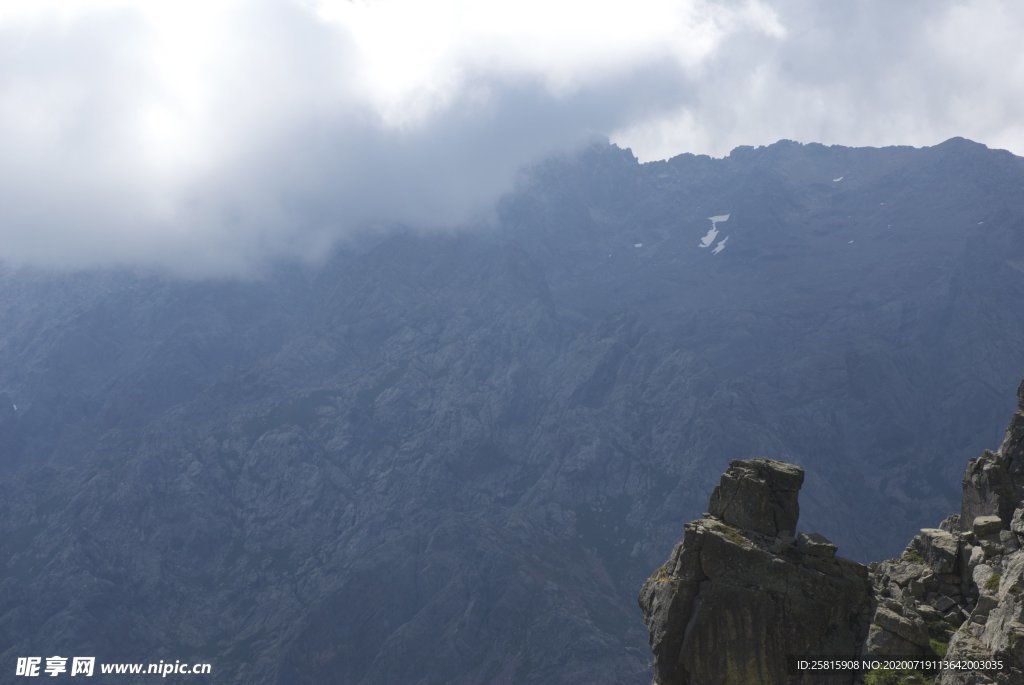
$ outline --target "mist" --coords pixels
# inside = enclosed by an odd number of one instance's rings
[[[138,267],[194,277],[249,275],[280,259],[316,262],[345,237],[402,226],[418,230],[468,230],[489,223],[495,202],[533,161],[601,139],[631,147],[641,159],[661,159],[684,151],[723,156],[736,144],[767,144],[779,138],[858,145],[933,144],[957,134],[1016,151],[1022,150],[1024,102],[1019,88],[1024,62],[1014,46],[1024,26],[1024,10],[1006,2],[821,5],[805,2],[652,2],[624,17],[618,5],[597,3],[514,3],[311,2],[264,0],[244,3],[9,3],[0,15],[0,261],[51,268]]]

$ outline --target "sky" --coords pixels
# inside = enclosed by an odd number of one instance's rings
[[[402,225],[422,230],[453,230],[487,223],[497,197],[513,188],[523,166],[599,139],[630,148],[643,162],[689,152],[723,156],[738,145],[763,145],[782,139],[860,146],[933,145],[956,135],[1024,155],[1024,3],[1008,0],[863,0],[855,3],[797,0],[657,0],[624,2],[546,0],[0,0],[0,263],[74,269],[128,266],[197,277],[252,274],[278,259],[318,260],[345,236]]]

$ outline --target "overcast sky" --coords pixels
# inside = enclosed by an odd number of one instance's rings
[[[0,262],[75,267],[131,265],[196,275],[248,273],[277,258],[314,259],[352,230],[404,224],[431,229],[479,223],[522,164],[598,137],[629,147],[644,161],[691,151],[720,156],[739,144],[767,144],[781,138],[852,145],[931,145],[956,135],[1024,154],[1024,3],[1013,0],[720,1],[396,0],[0,0]]]

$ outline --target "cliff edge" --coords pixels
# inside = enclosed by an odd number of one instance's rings
[[[837,556],[835,546],[818,534],[796,533],[799,513],[798,494],[805,474],[799,466],[766,459],[733,461],[712,494],[706,515],[684,527],[684,535],[666,562],[644,583],[639,598],[653,653],[653,682],[658,685],[813,683],[934,683],[938,685],[1008,685],[1024,681],[1024,383],[1018,388],[1018,406],[1000,448],[969,461],[964,478],[961,512],[917,534],[900,557],[866,566]],[[834,657],[900,657],[967,662],[998,662],[999,668],[980,670],[800,673],[791,668],[790,658],[816,655]]]
[[[867,567],[836,556],[836,547],[818,534],[795,534],[799,511],[797,496],[805,474],[798,466],[765,459],[732,462],[711,497],[707,515],[686,525],[683,541],[676,545],[668,561],[647,580],[639,596],[654,655],[654,682],[659,684],[824,682],[819,678],[790,679],[786,657],[795,654],[859,655],[872,613],[870,580]],[[838,675],[829,682],[854,682]]]

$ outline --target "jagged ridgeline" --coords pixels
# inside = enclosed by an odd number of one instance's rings
[[[970,461],[964,477],[961,513],[946,518],[938,528],[922,529],[899,558],[865,566],[836,556],[836,547],[818,534],[796,533],[799,491],[805,474],[798,466],[766,459],[733,461],[711,496],[708,513],[685,526],[685,534],[668,559],[644,584],[639,599],[654,656],[654,682],[660,685],[811,683],[934,683],[938,685],[1011,685],[1024,683],[1024,455],[1024,385],[1018,389],[1018,406],[1000,448]],[[904,662],[905,668],[877,668],[866,672],[826,673],[798,670],[792,660],[798,656],[813,661],[814,656]],[[913,668],[912,660],[931,661],[941,659],[964,664],[999,665],[993,668]]]

